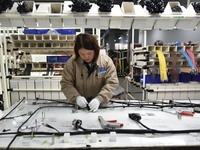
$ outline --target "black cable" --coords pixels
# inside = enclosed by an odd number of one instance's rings
[[[17,134],[17,132],[2,132],[4,133],[0,133],[0,135],[6,135]]]
[[[152,130],[150,131],[155,130],[148,127],[141,122],[139,121],[135,121],[138,123],[148,130]]]
[[[91,129],[86,129],[80,126],[78,127],[83,130],[82,132],[78,131],[80,132],[70,132],[70,135],[91,134],[89,133],[96,132],[100,134],[109,133],[112,131],[115,131],[116,133],[129,134],[136,134],[153,133],[177,133],[185,133],[196,132],[200,132],[200,130],[195,129],[191,130],[169,130],[163,131],[151,129],[146,126],[140,122],[139,122],[142,126],[148,129],[149,130],[143,130],[125,129]],[[39,110],[43,108],[54,107],[67,107],[65,106],[46,106],[36,109],[27,119],[27,120],[22,123],[17,130],[15,137],[12,140],[9,144],[7,148],[8,150],[9,148],[16,138],[17,136],[24,135],[29,135],[33,133],[31,132],[23,132],[19,131],[24,124]],[[52,133],[46,132],[34,132],[34,135],[52,135]],[[46,126],[49,127],[57,131],[57,133],[53,133],[53,134],[58,135],[65,135],[63,134],[67,132],[60,132],[56,129],[53,127],[49,125]],[[5,133],[3,134],[0,135],[11,134],[15,134],[13,133]],[[15,108],[19,105],[22,101],[21,101]],[[10,113],[5,116],[5,117],[10,114]],[[126,106],[129,107],[131,106]],[[11,110],[12,111],[15,109]],[[117,107],[116,105],[115,107]],[[135,105],[134,107],[136,107]],[[113,108],[112,106],[111,108]]]
[[[74,104],[64,101],[57,100],[47,99],[36,98],[37,101],[41,100],[50,101],[54,102],[67,104],[75,106],[74,105]]]
[[[23,97],[23,99],[12,109],[3,117],[0,119],[0,121],[3,120],[16,109],[25,99],[25,97]]]
[[[23,114],[11,117],[7,117],[3,119],[14,119],[14,118],[23,116],[30,115],[32,113],[30,112]]]
[[[15,135],[14,137],[9,144],[6,149],[7,150],[11,149],[10,148],[10,147],[17,137],[19,135]]]
[[[121,134],[143,134],[150,133],[157,134],[155,133],[172,134],[176,134],[187,133],[196,132],[200,132],[200,129],[181,130],[156,130],[136,129],[85,129],[84,127],[84,131],[75,131],[67,132],[71,134],[69,135],[74,135],[91,134],[92,132],[96,132],[98,134],[106,134],[111,132],[115,132]],[[33,132],[35,136],[36,135],[50,135],[54,134],[58,136],[63,136],[66,132],[37,132]],[[18,136],[26,135],[30,135],[33,133],[31,132],[20,132],[19,131]]]
[[[43,125],[47,127],[55,130],[59,133],[60,133],[57,129],[52,126],[48,124],[44,123]]]
[[[133,105],[135,105],[139,107],[147,106],[156,106],[160,108],[167,107],[196,107],[200,106],[200,104],[190,103],[177,103],[179,102],[172,104],[170,104],[165,102],[161,102],[159,103],[161,104],[157,104],[160,102],[156,102],[154,101],[153,100],[152,105],[148,104],[150,103],[146,104],[145,104],[142,102],[136,105],[137,104],[129,102],[125,102],[117,101],[119,102],[111,100],[110,101],[110,102],[115,103],[123,104],[127,104],[128,106]]]

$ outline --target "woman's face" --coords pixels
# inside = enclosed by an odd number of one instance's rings
[[[95,52],[94,54],[94,50],[89,50],[82,48],[81,49],[80,48],[78,52],[80,56],[80,57],[88,63],[91,63],[94,58]]]

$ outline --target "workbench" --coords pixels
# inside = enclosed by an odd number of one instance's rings
[[[167,100],[165,104],[159,103],[144,102],[137,100],[113,100],[114,102],[104,105],[95,113],[91,112],[86,109],[79,109],[74,105],[68,104],[63,101],[43,100],[31,100],[23,99],[14,105],[7,110],[3,112],[5,118],[0,120],[0,149],[111,149],[163,149],[196,149],[200,148],[200,113],[194,113],[190,116],[177,114],[181,111],[190,112],[194,109],[192,107],[182,107],[188,105],[191,103],[168,103]],[[97,117],[101,116],[106,121],[123,124],[123,126],[118,128],[109,128],[103,129],[101,124]],[[129,114],[138,114],[142,118],[138,121],[150,129],[146,128],[137,122],[129,118]],[[81,121],[80,126],[74,126],[73,123],[77,120]],[[191,100],[193,106],[198,104]],[[163,106],[172,106],[170,107],[162,107]],[[50,127],[44,126],[46,125],[50,125]]]

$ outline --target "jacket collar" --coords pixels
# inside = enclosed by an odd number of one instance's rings
[[[84,64],[84,60],[79,56],[79,57],[76,61],[78,62],[76,63]],[[101,55],[100,53],[96,63],[97,67],[100,65],[100,61],[101,57],[100,59]]]

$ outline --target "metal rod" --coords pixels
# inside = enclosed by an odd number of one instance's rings
[[[12,78],[61,78],[63,76],[12,76]]]
[[[1,68],[2,82],[2,90],[4,93],[3,92],[4,102],[4,109],[6,109],[10,106],[9,103],[7,93],[6,78],[5,69],[4,65],[3,52],[2,43],[1,32],[0,35],[0,62]]]
[[[152,89],[154,92],[189,92],[190,91],[195,92],[200,91],[200,89],[190,88],[192,89]],[[150,90],[151,90],[151,89],[147,89]]]
[[[61,89],[14,89],[12,90],[16,92],[17,91],[21,92],[22,91],[29,91],[27,92],[33,91],[31,92],[38,91],[45,91],[43,92],[50,91],[57,92],[61,92]]]

